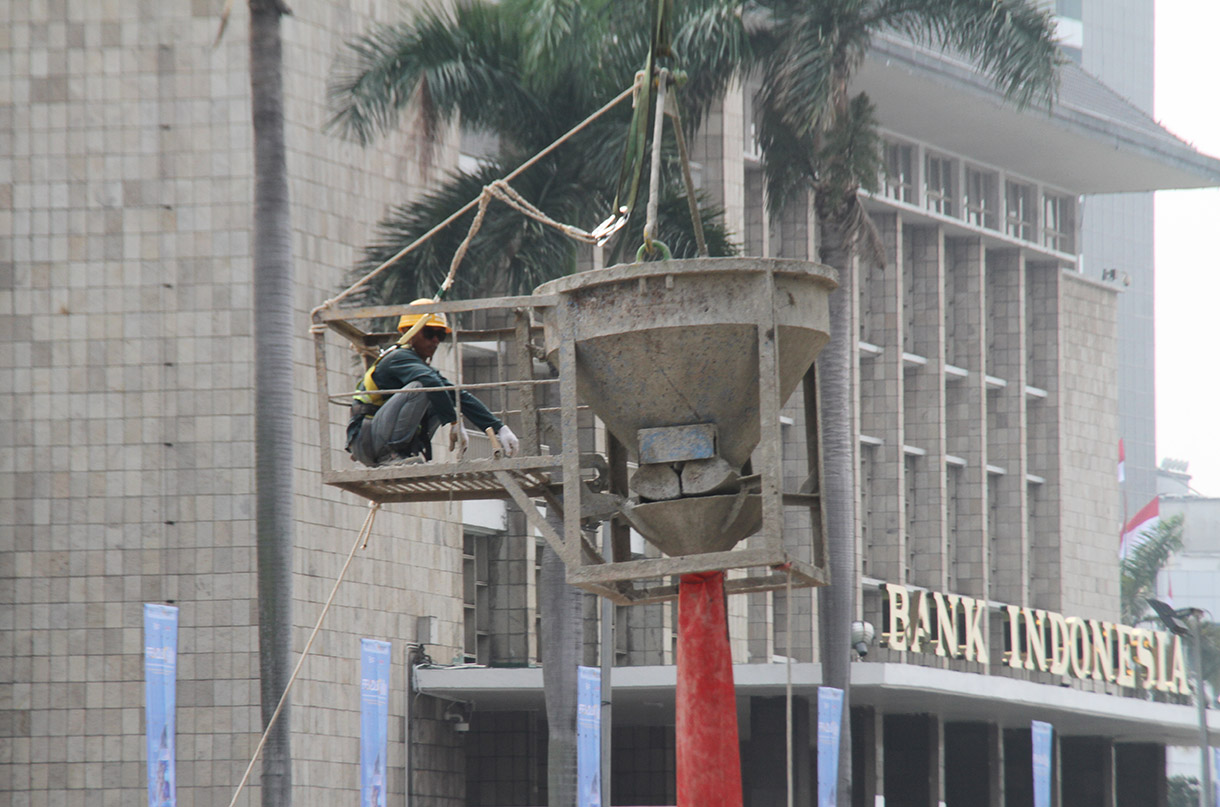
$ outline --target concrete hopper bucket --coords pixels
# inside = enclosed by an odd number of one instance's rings
[[[831,269],[810,262],[759,258],[715,258],[621,265],[565,277],[539,286],[534,295],[555,295],[559,302],[543,312],[546,349],[553,362],[563,340],[574,341],[578,392],[639,465],[630,483],[638,499],[623,511],[635,529],[669,556],[726,550],[759,528],[762,510],[758,495],[749,493],[737,482],[760,438],[760,384],[768,381],[760,372],[759,333],[775,333],[779,401],[788,399],[829,337],[828,295],[836,286]]]

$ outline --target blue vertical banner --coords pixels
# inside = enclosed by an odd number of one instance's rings
[[[817,775],[818,787],[817,807],[836,807],[843,705],[843,691],[837,688],[822,686],[818,689]]]
[[[1051,807],[1051,776],[1052,744],[1053,728],[1051,724],[1039,721],[1031,721],[1033,783],[1034,787],[1034,807]]]
[[[176,807],[175,727],[178,607],[153,603],[146,603],[143,610],[144,630],[145,707],[148,803],[150,807]]]
[[[364,638],[361,642],[361,807],[387,807],[386,772],[388,748],[388,706],[391,644],[385,641]]]
[[[601,674],[599,668],[578,666],[577,753],[578,807],[601,807]]]
[[[1212,803],[1213,807],[1220,804],[1220,777],[1217,776],[1217,772],[1220,771],[1220,747],[1213,747],[1211,750],[1211,762],[1213,774],[1212,778],[1213,784],[1213,798]]]

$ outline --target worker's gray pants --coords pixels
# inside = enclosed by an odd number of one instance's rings
[[[439,419],[431,412],[429,400],[419,381],[407,385],[403,392],[395,393],[377,411],[371,419],[367,417],[350,448],[351,455],[365,466],[374,466],[396,458],[422,454],[430,456],[431,439],[440,425]]]

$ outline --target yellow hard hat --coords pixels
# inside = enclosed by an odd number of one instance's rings
[[[432,313],[428,315],[424,327],[434,327],[443,329],[447,333],[452,333],[444,313]],[[401,316],[397,329],[399,333],[404,333],[421,319],[425,315],[418,313],[409,313]],[[431,306],[436,302],[430,298],[421,298],[411,302],[410,306]]]

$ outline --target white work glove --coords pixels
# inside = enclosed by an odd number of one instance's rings
[[[469,443],[469,439],[460,421],[456,421],[450,424],[449,441],[449,448],[451,452],[457,449],[459,458],[465,455]]]
[[[520,446],[519,440],[508,425],[503,425],[497,434],[502,446],[504,457],[509,459],[518,453]]]

